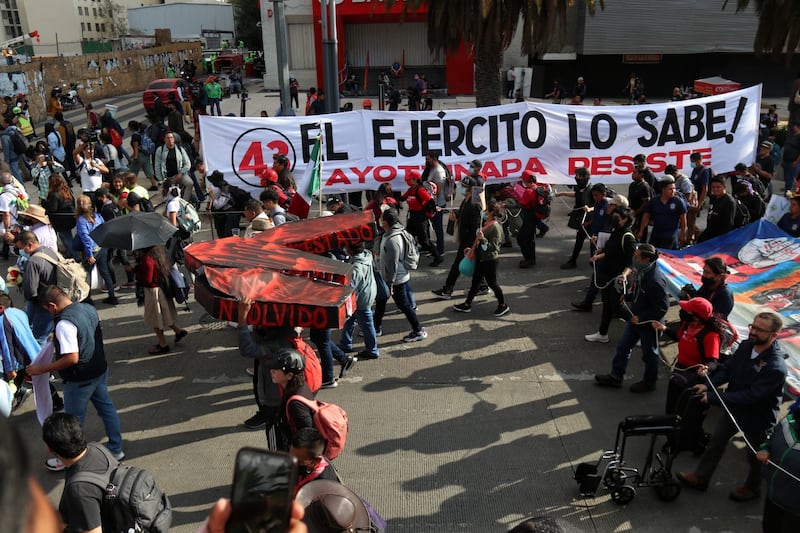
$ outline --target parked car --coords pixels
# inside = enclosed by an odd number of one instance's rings
[[[184,80],[180,78],[167,78],[165,79],[157,79],[152,81],[145,90],[142,97],[145,110],[149,113],[153,112],[155,108],[155,95],[157,94],[165,105],[172,100],[171,95],[174,95],[176,99],[180,100],[177,86],[185,84]]]

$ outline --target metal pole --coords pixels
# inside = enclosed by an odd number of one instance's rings
[[[278,66],[278,81],[280,93],[281,109],[281,115],[286,116],[290,116],[295,114],[291,102],[291,97],[288,87],[289,74],[287,44],[287,33],[284,8],[284,0],[272,0],[275,13],[276,37],[276,47]]]
[[[56,55],[59,56],[60,56],[59,45],[58,34],[59,33],[55,32],[56,50]]]
[[[328,11],[327,6],[328,0],[320,0],[321,14],[321,29],[322,51],[323,75],[321,82],[322,87],[317,88],[324,88],[329,77],[329,72],[330,68],[327,50],[328,32]]]
[[[330,41],[330,60],[332,68],[333,89],[333,93],[328,96],[330,102],[329,107],[330,112],[339,112],[340,107],[338,65],[338,42],[337,29],[336,0],[328,0],[330,7],[329,25]]]

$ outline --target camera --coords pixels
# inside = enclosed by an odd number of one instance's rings
[[[94,130],[95,131],[90,131],[88,134],[88,142],[94,145],[95,144],[99,143],[99,136],[98,131]]]

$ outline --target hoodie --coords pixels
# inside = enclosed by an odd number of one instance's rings
[[[352,284],[355,290],[357,299],[357,310],[363,310],[371,308],[375,302],[377,293],[377,286],[373,272],[373,258],[370,251],[364,250],[365,251],[351,257],[349,262],[353,265],[353,271]]]
[[[409,281],[410,275],[403,263],[403,258],[405,254],[404,245],[404,240],[402,236],[403,226],[398,223],[388,229],[381,240],[380,271],[383,278],[389,286],[402,284]]]

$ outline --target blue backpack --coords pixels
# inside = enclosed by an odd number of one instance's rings
[[[147,155],[151,155],[155,152],[156,148],[155,144],[146,132],[141,132],[140,135],[141,138],[139,148],[141,152]]]

